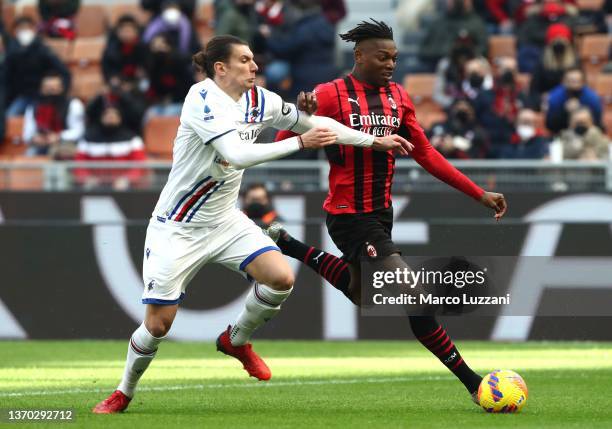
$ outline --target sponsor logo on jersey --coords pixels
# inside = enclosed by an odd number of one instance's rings
[[[290,108],[292,107],[284,102],[283,102],[281,111],[282,115],[286,116],[290,114],[292,109]]]
[[[355,128],[359,127],[360,131],[376,136],[380,137],[392,134],[400,127],[401,122],[399,117],[387,115],[376,114],[372,112],[366,115],[362,115],[355,113],[350,113],[349,118],[351,127]]]
[[[261,133],[261,129],[257,128],[256,128],[244,131],[238,131],[239,136],[241,140],[256,140],[260,133]]]
[[[208,91],[206,90],[208,89],[202,89],[199,94],[200,94],[203,100],[205,100],[207,96]]]
[[[148,259],[150,255],[150,248],[146,248],[145,255],[146,253],[146,258]],[[157,217],[159,221],[160,216],[157,216]]]
[[[151,280],[148,284],[147,286],[147,290],[150,292],[153,289],[155,284],[155,280]]]
[[[351,103],[351,102],[357,105],[358,106],[360,106],[359,102],[359,98],[357,95],[356,99],[354,99],[350,97],[347,98],[349,103]]]

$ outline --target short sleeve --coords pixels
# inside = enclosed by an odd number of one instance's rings
[[[268,126],[283,130],[289,130],[293,128],[297,122],[299,117],[299,113],[296,106],[293,104],[284,102],[280,96],[275,93],[262,88],[262,93],[264,97],[266,109],[269,109],[268,113],[271,117],[271,121]]]
[[[204,88],[199,91],[192,89],[186,98],[181,116],[181,123],[196,132],[206,146],[217,138],[237,129],[231,119],[231,115],[227,106],[216,97]]]

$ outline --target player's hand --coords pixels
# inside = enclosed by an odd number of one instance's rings
[[[325,128],[314,128],[301,135],[302,142],[305,149],[318,149],[336,143],[337,138],[337,134]]]
[[[305,112],[311,115],[315,113],[318,107],[316,96],[315,92],[306,92],[302,91],[298,94],[297,103],[298,110]]]
[[[387,151],[391,150],[401,155],[407,155],[414,149],[414,145],[405,139],[398,135],[392,135],[381,137],[376,137],[372,146],[373,149],[377,151]]]
[[[504,195],[499,193],[489,192],[485,192],[481,198],[481,203],[486,207],[491,208],[495,210],[495,219],[498,221],[504,216],[507,210],[507,204]]]

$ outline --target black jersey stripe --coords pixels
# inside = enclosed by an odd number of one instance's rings
[[[377,210],[385,208],[385,183],[387,175],[388,163],[388,156],[387,152],[376,151],[372,151],[372,194],[371,192],[372,199],[371,204],[372,210]],[[368,106],[369,111],[377,115],[385,115],[384,101],[379,88],[366,90]]]
[[[353,150],[354,180],[354,203],[356,212],[363,212],[364,204],[363,195],[364,197],[364,176],[363,153],[363,148],[354,146],[351,146],[349,150]],[[357,114],[358,118],[361,113],[358,96],[352,80],[349,75],[344,78],[344,79],[347,90],[348,97],[352,99],[349,103],[351,107],[352,114]]]
[[[342,146],[337,144],[326,146],[324,149],[327,157],[330,162],[340,166],[344,166],[345,162],[343,154]],[[341,122],[343,121],[343,112],[341,100],[340,95],[340,90],[337,83],[334,80],[334,84],[337,94],[338,105],[340,110],[340,118],[335,118]]]

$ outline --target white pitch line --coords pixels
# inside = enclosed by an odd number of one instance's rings
[[[169,391],[192,390],[221,389],[228,388],[268,388],[294,386],[338,385],[368,383],[368,384],[379,383],[401,382],[414,381],[428,381],[453,380],[451,376],[424,376],[420,377],[399,377],[377,378],[347,379],[311,380],[302,381],[298,380],[283,382],[273,382],[230,384],[205,384],[140,387],[137,392],[150,392]],[[107,392],[111,389],[84,389],[78,388],[76,389],[21,392],[9,392],[0,393],[0,397],[13,397],[42,396],[66,394],[91,393],[100,393]]]

